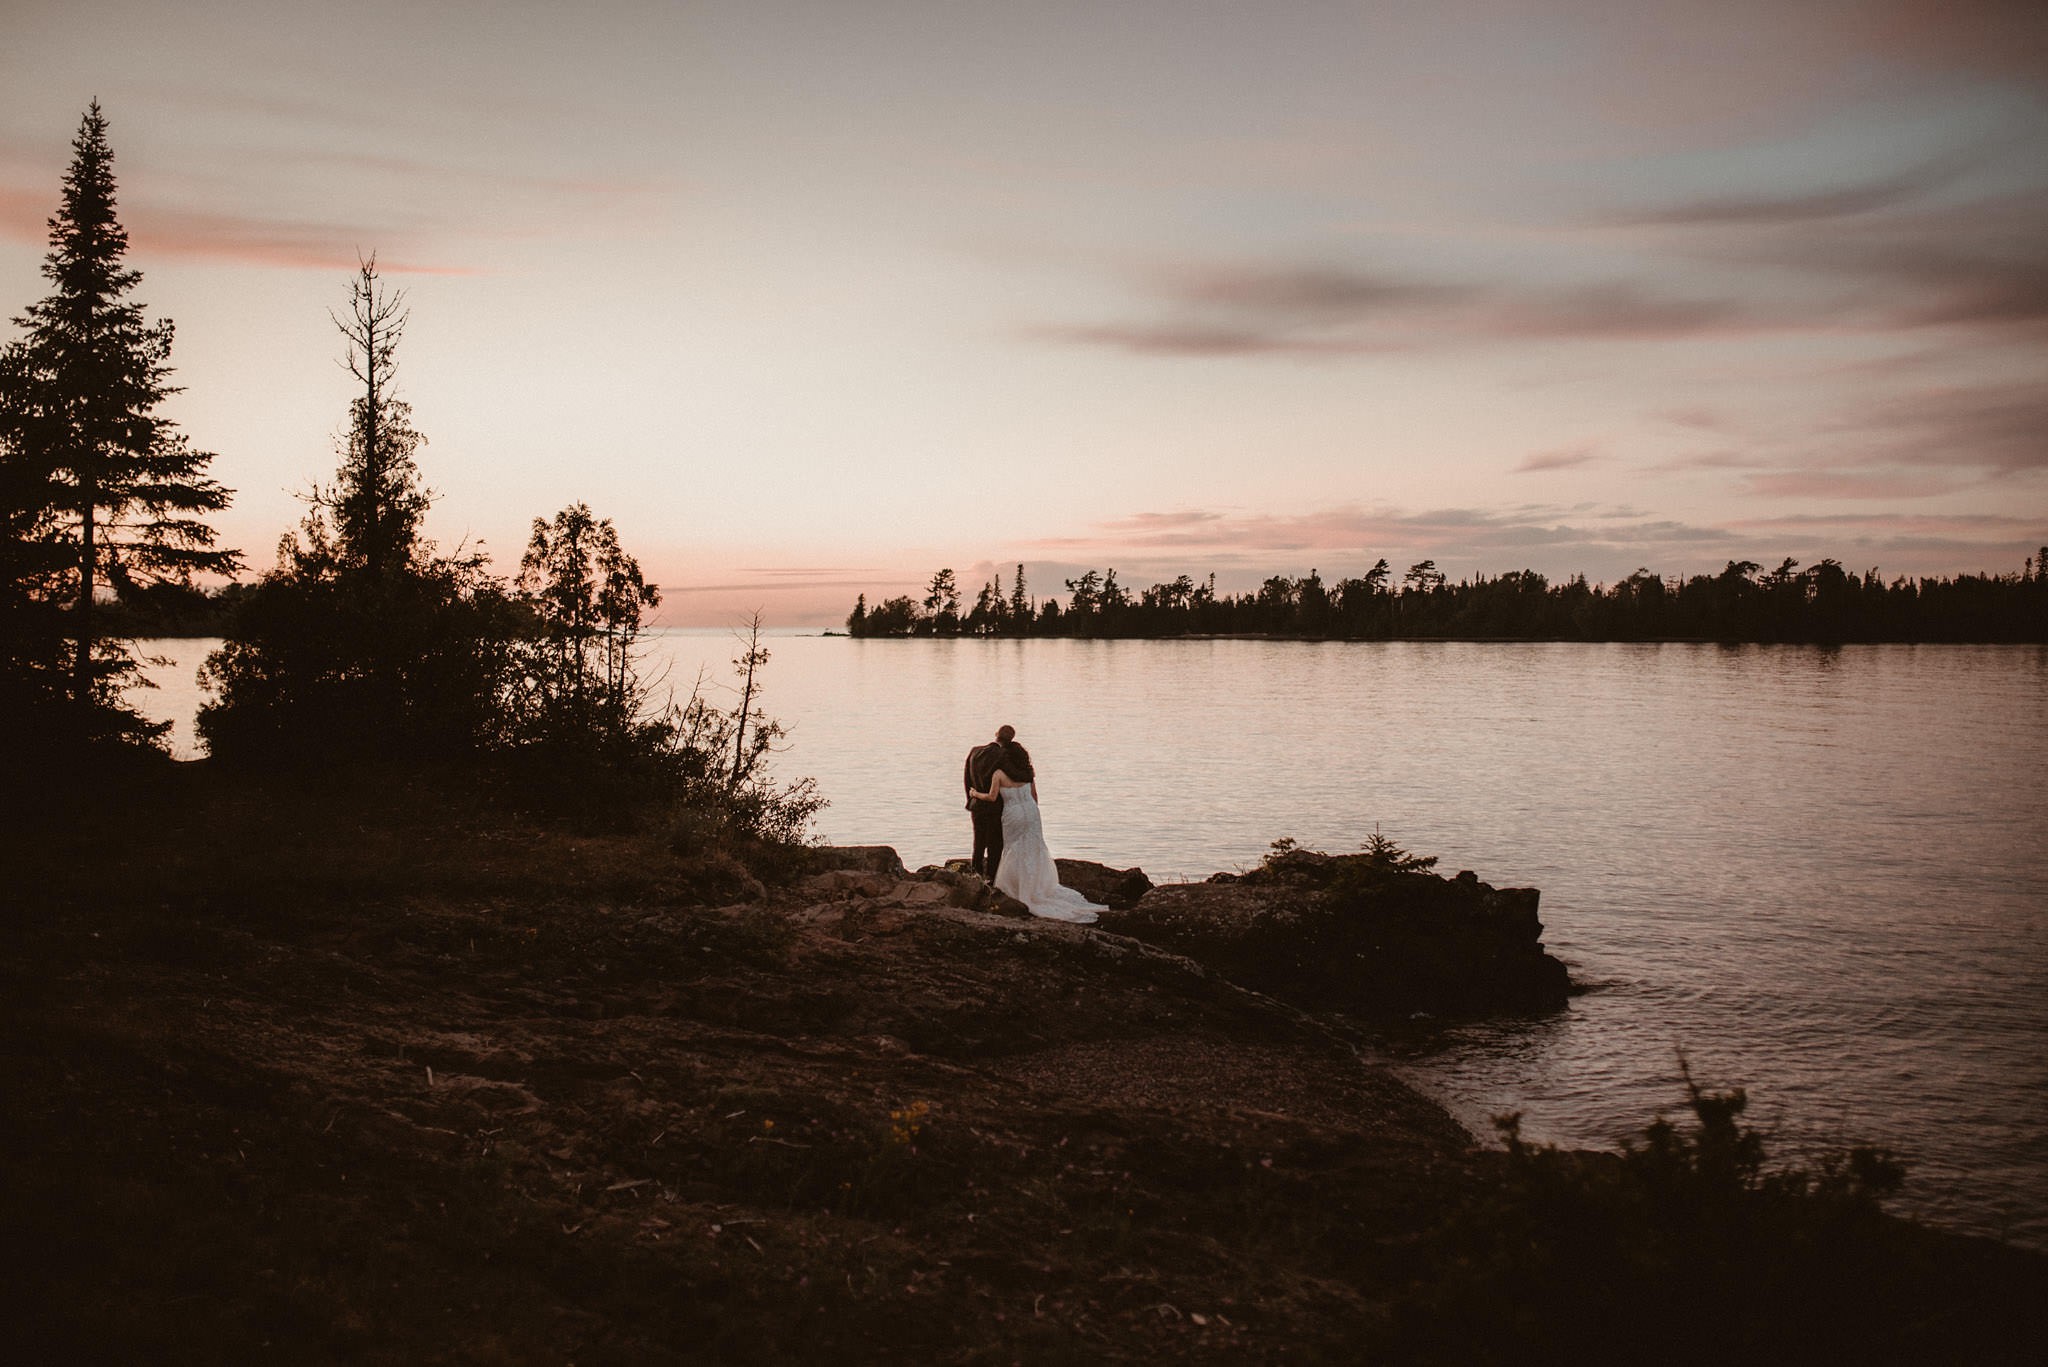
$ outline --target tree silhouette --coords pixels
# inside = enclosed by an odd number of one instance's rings
[[[396,351],[410,317],[401,290],[387,290],[379,276],[373,252],[351,281],[346,316],[330,315],[346,342],[344,366],[363,388],[350,405],[350,420],[333,486],[315,489],[311,500],[332,515],[337,553],[344,566],[361,568],[374,577],[407,567],[417,550],[421,523],[431,502],[413,455],[425,439],[412,427],[410,406],[395,396]]]
[[[952,569],[945,568],[938,571],[931,580],[924,602],[924,607],[929,628],[938,634],[952,635],[958,628],[960,601],[957,579]]]
[[[623,550],[611,519],[598,520],[586,504],[576,502],[550,520],[535,519],[516,583],[522,601],[534,611],[538,629],[526,674],[535,704],[535,724],[547,736],[620,737],[634,724],[643,702],[635,678],[632,650],[641,630],[643,610],[660,605],[659,590],[646,583],[636,560]]]
[[[912,634],[917,628],[918,618],[917,604],[907,595],[900,595],[883,601],[869,609],[864,625],[864,632],[856,633],[874,636],[900,636]]]
[[[67,659],[64,587],[73,557],[63,541],[60,512],[67,498],[50,457],[49,445],[24,430],[34,415],[21,401],[20,349],[0,350],[0,715],[16,718],[52,715],[70,699],[71,675]]]
[[[1102,580],[1101,573],[1091,569],[1085,572],[1078,580],[1072,579],[1063,581],[1071,594],[1067,610],[1071,614],[1086,614],[1095,611],[1098,605]]]
[[[1439,570],[1432,559],[1426,559],[1411,566],[1403,577],[1403,585],[1418,592],[1429,593],[1443,586],[1447,580],[1445,574]]]
[[[218,697],[200,709],[198,728],[215,755],[259,757],[477,751],[503,741],[516,720],[504,705],[517,670],[518,615],[480,548],[443,555],[419,533],[429,499],[412,455],[423,441],[393,390],[397,348],[406,320],[402,295],[382,289],[372,255],[351,279],[347,317],[334,319],[345,340],[344,365],[364,387],[353,399],[333,483],[314,488],[298,532],[282,539],[277,565],[238,605],[204,674]]]
[[[123,264],[129,239],[116,214],[116,186],[105,118],[96,100],[82,117],[41,271],[55,289],[16,320],[26,335],[10,345],[0,372],[0,437],[7,449],[8,557],[15,590],[45,572],[42,553],[61,546],[70,583],[71,695],[79,723],[89,731],[135,737],[161,733],[118,702],[136,667],[124,640],[100,637],[95,611],[99,589],[232,572],[241,563],[237,552],[217,548],[215,531],[200,516],[227,507],[230,492],[205,473],[213,456],[198,450],[156,409],[178,389],[170,383],[171,322],[146,323],[141,305],[129,298],[142,276]]]
[[[751,614],[747,623],[735,633],[742,653],[733,660],[735,672],[741,680],[740,698],[733,714],[735,721],[733,761],[729,772],[729,786],[736,789],[752,777],[759,763],[784,732],[779,724],[769,720],[757,705],[759,670],[770,660],[770,652],[762,645],[762,619],[758,611]]]

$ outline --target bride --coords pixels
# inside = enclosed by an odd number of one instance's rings
[[[1038,917],[1078,923],[1092,923],[1105,907],[1060,884],[1057,869],[1044,838],[1034,772],[1027,750],[1014,740],[999,742],[1003,753],[986,792],[970,792],[976,800],[1001,802],[1002,854],[992,883],[996,889],[1025,904]]]

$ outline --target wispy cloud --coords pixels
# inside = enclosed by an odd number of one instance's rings
[[[1222,520],[1225,515],[1217,511],[1195,510],[1179,510],[1171,512],[1142,512],[1099,524],[1107,529],[1134,534],[1153,534],[1200,526]]]
[[[1930,497],[1954,491],[1956,481],[1925,475],[1836,470],[1762,472],[1750,475],[1745,482],[1745,491],[1753,495],[1784,498],[1857,499],[1893,499]]]
[[[659,218],[662,206],[683,188],[680,181],[664,175],[607,178],[519,172],[390,152],[257,145],[229,147],[174,171],[158,167],[122,184],[120,215],[137,253],[207,258],[267,267],[350,270],[360,253],[377,250],[380,267],[392,273],[459,275],[483,273],[480,268],[449,258],[470,254],[477,242],[636,231]],[[41,242],[61,196],[60,176],[70,148],[60,141],[28,148],[18,139],[0,139],[0,237]],[[224,100],[225,107],[290,110],[315,121],[328,116],[323,105],[266,97]],[[322,188],[280,201],[274,186],[308,176]],[[332,205],[368,206],[362,215],[342,217],[329,211]]]
[[[1080,344],[1155,356],[1209,357],[1258,355],[1321,358],[1349,356],[1397,349],[1391,345],[1356,337],[1291,335],[1281,330],[1251,326],[1219,326],[1196,323],[1165,322],[1153,324],[1122,324],[1043,326],[1026,329],[1026,336],[1040,340]]]
[[[1664,226],[1678,227],[1797,224],[1867,214],[1917,201],[1953,182],[1968,164],[1961,158],[1945,158],[1886,177],[1849,185],[1787,193],[1759,193],[1716,196],[1641,211],[1617,214],[1604,221],[1608,226],[1629,227]]]
[[[410,244],[420,234],[370,222],[325,221],[183,208],[125,195],[119,211],[135,254],[210,258],[262,266],[351,270],[361,252],[379,249],[379,268],[392,273],[460,275],[478,273],[474,267],[433,259]],[[0,184],[0,235],[14,240],[40,243],[47,239],[49,218],[58,208],[59,191],[54,178],[49,186],[35,189]]]
[[[379,270],[397,274],[470,275],[482,273],[475,267],[420,257],[407,248],[406,235],[384,228],[354,224],[291,221],[258,216],[144,205],[129,209],[126,215],[133,245],[138,253],[222,259],[247,264],[299,268],[353,270],[359,257],[377,248]]]
[[[1714,450],[1679,455],[1650,465],[1648,469],[1660,471],[1716,470],[1745,470],[1766,468],[1770,462],[1754,454],[1739,451]]]
[[[1870,458],[1912,466],[1937,466],[1952,470],[1983,470],[1998,474],[2048,473],[2048,383],[2024,382],[1914,389],[1890,395],[1841,425],[1846,433],[1860,441]]]
[[[1286,266],[1269,269],[1237,264],[1168,267],[1155,272],[1155,289],[1161,296],[1195,307],[1211,307],[1254,315],[1303,318],[1327,317],[1343,320],[1461,300],[1474,293],[1471,286],[1412,280],[1326,266]]]
[[[1514,473],[1533,473],[1578,468],[1604,460],[1596,447],[1585,445],[1529,454],[1512,468]]]
[[[1905,513],[1893,511],[1852,510],[1737,519],[1729,526],[1744,529],[1769,529],[1803,533],[1814,530],[1915,534],[2023,536],[2034,530],[2048,535],[2048,519],[1984,513]]]
[[[1816,214],[1787,213],[1777,219],[1729,214],[1716,217],[1684,208],[1671,210],[1657,221],[1688,223],[1708,231],[1687,233],[1665,244],[1669,251],[1730,267],[1767,272],[1760,280],[1801,278],[1812,287],[1799,309],[1809,323],[1865,329],[1973,328],[1994,329],[2048,323],[2048,187],[1820,223]]]
[[[1195,267],[1186,264],[1133,272],[1128,282],[1154,313],[1150,319],[1036,326],[1027,331],[1037,338],[1169,356],[1270,356],[1308,358],[1348,356],[1466,342],[1508,339],[1651,339],[1773,327],[1779,324],[1733,300],[1682,296],[1626,280],[1561,285],[1430,280],[1326,266],[1223,264]]]
[[[1729,472],[1740,476],[1732,489],[1752,497],[1825,501],[1900,501],[1931,498],[1995,486],[2021,498],[2048,473],[2048,387],[2029,380],[1970,385],[1893,384],[1856,408],[1821,421],[1796,436],[1776,436],[1747,449],[1718,449],[1676,455],[1643,467],[1658,472]]]

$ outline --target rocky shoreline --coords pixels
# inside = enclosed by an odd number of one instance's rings
[[[1061,883],[1108,907],[1094,928],[1179,954],[1240,986],[1309,1010],[1339,1011],[1367,1022],[1545,1012],[1564,1007],[1573,990],[1566,965],[1544,951],[1537,888],[1494,888],[1467,870],[1448,878],[1420,870],[1375,872],[1369,857],[1289,849],[1246,873],[1218,873],[1204,880],[1156,886],[1139,867],[1120,869],[1089,860],[1057,859]],[[800,885],[803,891],[909,908],[947,906],[1030,920],[1029,909],[998,892],[959,860],[908,871],[892,846],[820,848],[810,855],[823,870]]]
[[[890,849],[730,852],[652,830],[596,836],[534,826],[438,786],[401,780],[275,785],[185,765],[152,784],[26,815],[0,834],[17,899],[0,958],[0,1235],[32,1256],[3,1292],[24,1361],[564,1362],[1476,1362],[1657,1353],[1686,1359],[2035,1361],[2040,1258],[1891,1221],[1857,1200],[1700,1197],[1660,1214],[1618,1158],[1510,1153],[1481,1143],[1374,1060],[1372,1024],[1416,1009],[1545,1009],[1562,977],[1542,956],[1533,893],[1292,853],[1238,879],[1150,888],[1135,871],[1072,864],[1062,874],[1114,907],[1098,928],[1031,920],[959,869],[905,870]],[[1436,960],[1480,966],[1485,998],[1440,991]],[[1437,959],[1411,953],[1423,916],[1454,930]],[[1274,925],[1317,946],[1308,963],[1287,961]]]

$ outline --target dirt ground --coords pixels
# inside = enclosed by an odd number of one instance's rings
[[[845,876],[757,868],[639,836],[578,836],[532,828],[399,784],[258,789],[183,765],[125,795],[16,816],[7,829],[8,945],[0,961],[0,1233],[17,1261],[4,1297],[18,1362],[1357,1362],[1384,1353],[1427,1357],[1423,1287],[1459,1257],[1440,1233],[1500,1162],[1344,1033],[1138,942],[1083,928],[1009,918]]]

